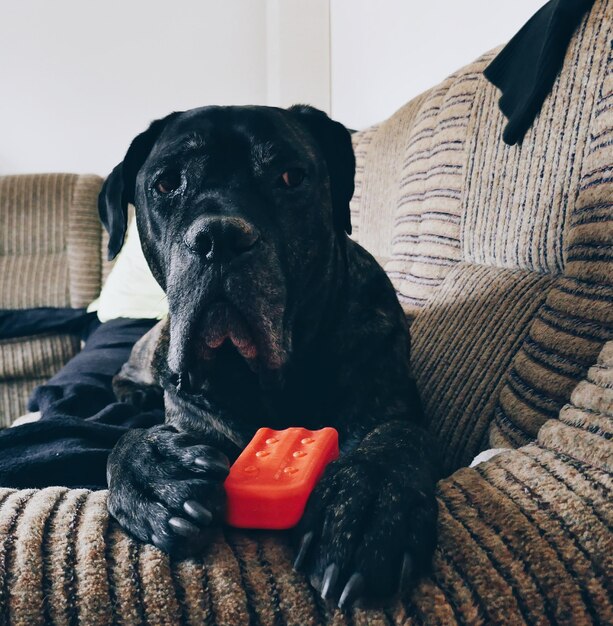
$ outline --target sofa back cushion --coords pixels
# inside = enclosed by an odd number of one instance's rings
[[[108,271],[108,264],[102,260],[106,245],[97,211],[97,196],[103,180],[98,176],[69,174],[39,174],[0,177],[0,309],[20,309],[40,307],[84,307],[99,294],[104,274]],[[0,340],[0,428],[7,426],[26,410],[27,399],[34,388],[56,373],[79,349],[79,337],[71,334],[46,333],[32,337],[22,337]]]
[[[10,309],[31,308],[40,306],[85,307],[99,294],[102,278],[102,263],[101,258],[102,232],[96,209],[97,197],[103,180],[98,176],[70,174],[38,174],[0,177],[0,308]]]
[[[567,51],[562,71],[522,145],[508,146],[501,141],[505,120],[496,104],[500,94],[481,74],[497,51],[490,52],[401,109],[391,119],[354,136],[358,167],[358,184],[352,208],[358,239],[383,262],[412,325],[412,365],[432,427],[441,443],[450,470],[467,463],[480,449],[490,446],[519,446],[533,439],[544,420],[557,415],[607,339],[613,338],[613,278],[611,245],[613,241],[613,66],[611,51],[613,1],[598,0],[579,27]]]

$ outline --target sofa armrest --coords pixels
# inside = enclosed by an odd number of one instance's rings
[[[609,474],[613,472],[613,340],[604,346],[595,365],[589,369],[586,378],[577,385],[572,394],[570,403],[563,407],[557,420],[549,420],[539,429],[538,440],[540,445],[577,462],[587,464]]]
[[[440,483],[441,536],[435,562],[435,580],[424,585],[433,585],[442,573],[449,606],[461,611],[467,621],[482,619],[487,623],[562,623],[569,624],[612,623],[611,572],[613,568],[613,509],[610,498],[613,462],[613,342],[608,342],[601,351],[598,361],[574,390],[570,403],[561,410],[559,418],[547,421],[539,431],[537,441],[518,449],[502,453],[472,470],[462,469]]]
[[[97,198],[102,182],[99,176],[70,174],[37,174],[0,177],[0,309],[20,309],[40,307],[85,307],[99,294],[103,277],[108,265],[103,259],[104,240],[97,210]],[[51,376],[75,354],[79,347],[78,337],[65,334],[47,334],[0,341],[0,427],[6,426],[26,410],[26,402],[33,388]]]

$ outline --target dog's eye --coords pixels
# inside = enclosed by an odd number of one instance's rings
[[[296,187],[300,185],[304,179],[305,175],[304,171],[298,168],[293,168],[288,170],[282,174],[279,180],[281,186],[289,188]]]
[[[179,172],[175,171],[166,171],[159,176],[155,183],[156,190],[161,194],[167,194],[179,188],[181,184],[181,176]]]

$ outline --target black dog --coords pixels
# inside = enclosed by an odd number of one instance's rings
[[[264,107],[207,107],[167,116],[134,139],[124,159],[109,176],[100,195],[100,215],[110,234],[109,255],[115,257],[124,240],[128,202],[134,204],[144,253],[154,275],[169,297],[169,319],[141,341],[116,381],[117,394],[126,400],[146,399],[163,387],[167,424],[147,431],[132,430],[119,441],[108,462],[109,510],[124,528],[140,539],[178,556],[200,552],[210,536],[210,527],[223,519],[224,481],[229,466],[259,427],[335,427],[339,433],[342,456],[330,465],[310,498],[297,532],[296,567],[303,569],[323,595],[347,606],[358,597],[379,600],[408,589],[429,564],[435,543],[437,508],[433,490],[438,474],[432,442],[424,429],[416,391],[409,377],[409,337],[403,313],[387,276],[369,253],[346,236],[351,231],[349,205],[353,192],[355,163],[349,131],[317,109],[300,105],[286,110]]]

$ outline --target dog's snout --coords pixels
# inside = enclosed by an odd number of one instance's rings
[[[192,224],[184,236],[184,243],[192,251],[211,260],[231,259],[253,248],[259,238],[259,232],[255,227],[243,218],[222,216],[201,217]]]

